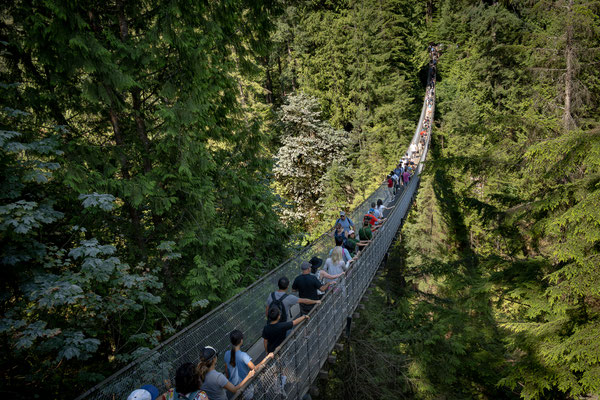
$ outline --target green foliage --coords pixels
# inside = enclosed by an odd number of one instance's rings
[[[272,2],[239,1],[211,4],[184,2],[69,2],[46,0],[39,2],[2,2],[0,81],[4,103],[0,125],[1,171],[0,238],[2,242],[2,345],[6,359],[2,362],[4,392],[25,387],[23,398],[44,392],[50,397],[72,397],[129,361],[138,346],[149,347],[173,334],[173,326],[185,324],[228,297],[285,258],[287,231],[275,214],[276,197],[270,192],[272,163],[269,136],[262,131],[270,117],[256,96],[261,71],[257,61],[267,50],[265,45],[279,5]]]
[[[529,3],[433,2],[434,15],[425,35],[443,43],[444,48],[438,67],[436,118],[440,125],[434,130],[433,163],[430,159],[416,205],[404,229],[405,250],[400,249],[401,259],[388,261],[388,278],[403,290],[389,288],[369,304],[365,322],[357,334],[376,352],[404,356],[402,369],[393,373],[406,375],[406,385],[396,383],[397,390],[390,394],[377,386],[377,378],[390,385],[388,370],[354,375],[353,388],[366,388],[363,397],[468,398],[507,398],[548,399],[592,397],[600,392],[598,330],[600,296],[598,276],[600,232],[599,198],[598,87],[597,80],[598,4],[573,0]],[[371,354],[352,358],[347,373],[378,356]],[[396,349],[380,340],[385,335],[393,336],[400,345]],[[397,305],[392,311],[383,304]]]
[[[336,130],[321,119],[319,104],[315,99],[302,94],[288,96],[288,102],[282,107],[280,119],[283,133],[281,140],[282,144],[276,155],[277,162],[274,168],[275,177],[283,187],[284,194],[296,205],[295,209],[290,212],[289,218],[301,220],[304,227],[310,227],[317,218],[318,204],[322,203],[327,187],[324,183],[329,183],[333,172],[329,173],[329,182],[325,176],[334,163],[338,166],[346,162],[348,142],[346,133],[342,130]]]
[[[384,175],[394,166],[412,136],[414,124],[419,108],[414,100],[423,94],[417,88],[412,57],[413,44],[410,39],[410,28],[416,26],[412,22],[413,3],[403,1],[365,1],[321,3],[302,2],[288,6],[278,21],[276,31],[272,34],[273,50],[265,67],[270,71],[270,84],[265,85],[274,92],[273,101],[276,105],[285,104],[289,94],[297,90],[318,100],[322,114],[322,119],[328,121],[333,127],[347,131],[348,145],[344,144],[345,162],[335,164],[324,158],[322,164],[333,167],[332,171],[321,170],[319,176],[326,180],[326,184],[315,188],[306,198],[320,214],[306,215],[306,207],[285,189],[280,193],[300,208],[285,214],[297,213],[310,220],[309,226],[315,235],[330,227],[331,219],[339,208],[349,208],[363,201],[380,183]],[[278,178],[279,188],[288,184]],[[282,131],[281,138],[286,138],[287,132]]]

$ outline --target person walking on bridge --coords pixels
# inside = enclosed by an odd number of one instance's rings
[[[362,248],[363,247],[370,243],[370,241],[362,241],[356,238],[356,232],[350,230],[350,234],[347,240],[346,245],[347,250],[349,251],[351,256],[355,257],[359,256]]]
[[[347,238],[347,234],[348,232],[344,230],[341,223],[338,222],[333,232],[334,239],[337,240],[335,241],[340,240],[345,243],[345,242]]]
[[[281,344],[285,339],[288,331],[291,331],[292,328],[305,320],[309,319],[309,315],[304,315],[297,318],[292,321],[280,322],[281,313],[278,307],[272,307],[269,309],[268,318],[269,322],[263,329],[262,335],[265,351],[267,353],[274,352]]]
[[[404,185],[406,186],[408,185],[410,180],[411,174],[407,168],[404,173],[403,176]]]
[[[411,158],[415,158],[418,154],[418,149],[416,143],[412,143],[410,146],[411,156]]]
[[[350,264],[353,260],[346,262],[344,260],[342,246],[336,246],[332,251],[330,257],[326,260],[325,264],[324,269],[328,274],[336,276],[340,276],[348,269]],[[334,282],[338,278],[326,278],[326,282]]]
[[[240,349],[242,348],[244,336],[242,332],[236,329],[230,333],[230,339],[232,346],[231,350],[226,351],[224,355],[225,367],[225,375],[232,384],[237,386],[241,382],[244,380],[250,371],[258,371],[269,359],[273,358],[273,353],[269,353],[258,365],[254,364],[250,355]]]
[[[363,222],[363,226],[359,231],[359,238],[361,242],[364,241],[371,241],[373,237],[373,233],[370,227],[370,223],[366,218]]]
[[[320,300],[316,300],[305,298],[298,298],[297,296],[286,293],[289,286],[289,279],[286,277],[281,277],[278,282],[279,290],[270,294],[267,299],[265,313],[268,319],[270,309],[277,308],[280,310],[280,322],[286,322],[288,319],[288,315],[291,319],[291,308],[296,304],[307,304],[309,305],[320,304]]]
[[[325,292],[331,284],[331,282],[324,284],[315,276],[311,274],[311,263],[304,261],[301,266],[301,275],[296,277],[292,285],[292,290],[298,292],[299,298],[306,299],[319,300],[318,290]],[[305,315],[309,313],[315,305],[313,304],[300,304],[301,315]],[[320,271],[328,277],[335,279],[342,275],[329,275],[324,271]]]
[[[203,348],[198,366],[198,370],[202,384],[201,388],[206,394],[210,400],[227,400],[226,390],[232,393],[236,393],[255,373],[255,370],[250,370],[244,379],[237,385],[233,385],[224,374],[216,371],[216,367],[218,356],[218,352],[211,345]]]
[[[384,213],[384,210],[390,210],[394,208],[396,206],[387,207],[383,205],[383,201],[382,199],[378,199],[377,202],[377,204],[375,208],[381,217],[383,217]],[[378,218],[380,218],[379,216]]]
[[[394,181],[391,175],[387,175],[386,180],[384,183],[387,183],[388,190],[390,198],[389,202],[390,201],[393,201],[394,197]]]
[[[333,238],[338,223],[342,225],[343,230],[346,235],[349,230],[354,229],[354,224],[352,220],[348,217],[347,217],[345,212],[344,211],[340,211],[340,216],[336,221],[334,225],[334,229],[330,234]]]
[[[202,384],[197,366],[194,364],[189,362],[181,365],[177,368],[175,378],[175,388],[171,388],[164,394],[157,398],[157,400],[181,400],[185,399],[192,400],[208,400],[208,397],[205,391],[201,390],[201,384]],[[133,400],[135,399],[128,398],[128,400]],[[138,399],[144,399],[141,397],[137,398]]]

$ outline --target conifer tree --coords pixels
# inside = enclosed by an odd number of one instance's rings
[[[10,271],[4,284],[2,336],[3,353],[11,355],[3,364],[3,371],[12,371],[11,379],[3,379],[3,390],[27,387],[22,396],[42,393],[71,397],[132,359],[138,346],[150,347],[167,338],[178,327],[204,312],[194,305],[213,305],[224,300],[284,257],[286,232],[273,209],[275,198],[270,191],[271,157],[259,115],[249,115],[248,81],[257,81],[257,59],[264,55],[271,19],[279,9],[275,2],[238,1],[222,3],[113,1],[85,2],[43,1],[2,2],[0,27],[1,55],[0,79],[4,92],[11,84],[22,84],[12,95],[3,95],[4,107],[29,113],[28,124],[5,114],[2,118],[2,132],[19,132],[3,136],[2,175],[13,189],[2,203],[3,269]]]
[[[289,218],[300,220],[304,228],[309,227],[317,218],[318,205],[322,200],[326,190],[324,185],[327,180],[326,175],[333,164],[339,165],[344,163],[347,152],[348,141],[346,133],[341,130],[337,130],[321,119],[320,105],[313,97],[303,94],[288,95],[288,102],[282,108],[280,120],[282,124],[283,135],[281,139],[282,144],[276,156],[277,161],[274,170],[276,179],[283,185],[283,191],[295,208],[287,214]]]

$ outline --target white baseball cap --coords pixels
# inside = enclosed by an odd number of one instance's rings
[[[134,390],[128,397],[127,400],[155,400],[158,396],[158,390],[155,386],[151,385],[143,385],[142,388]]]

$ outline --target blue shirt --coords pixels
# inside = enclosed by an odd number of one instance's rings
[[[230,364],[231,350],[227,350],[224,355],[224,358],[230,382],[236,387],[249,373],[250,369],[247,365],[252,359],[248,354],[240,350],[236,351],[236,366],[234,367]]]
[[[339,223],[341,224],[345,232],[349,232],[351,226],[354,226],[354,224],[351,219],[347,216],[346,217],[343,221],[340,217],[336,222],[336,226],[338,222]]]

